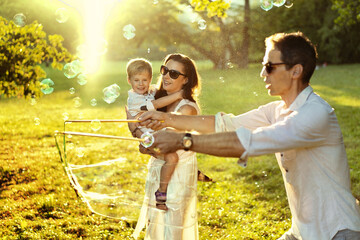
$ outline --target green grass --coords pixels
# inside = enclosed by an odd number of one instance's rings
[[[61,72],[47,69],[48,77],[55,81],[55,92],[40,99],[32,106],[29,101],[21,99],[0,99],[0,128],[1,132],[0,163],[0,237],[4,239],[129,239],[136,223],[132,221],[123,221],[102,217],[92,213],[82,201],[77,198],[63,170],[55,144],[53,134],[55,130],[62,130],[63,124],[62,113],[68,112],[70,119],[125,118],[124,108],[129,87],[126,81],[125,62],[108,62],[101,72],[90,77],[86,85],[80,86],[72,79],[66,79]],[[247,169],[237,166],[236,159],[215,157],[198,154],[199,168],[214,179],[216,183],[198,183],[200,239],[276,239],[291,226],[290,214],[281,176],[274,155],[251,158]],[[360,65],[340,65],[317,69],[312,80],[312,85],[319,94],[334,107],[343,132],[351,170],[352,190],[355,197],[360,198],[360,165],[357,161],[360,155]],[[208,62],[199,62],[199,69],[202,79],[202,93],[200,99],[203,114],[214,114],[220,111],[238,114],[276,99],[268,96],[262,80],[259,76],[260,65],[252,65],[246,70],[231,69],[225,70],[213,70]],[[111,143],[99,141],[95,143],[88,140],[73,138],[74,143],[88,147],[86,158],[94,162],[125,156],[132,163],[134,168],[145,166],[148,158],[137,152],[137,144],[119,141]],[[121,88],[121,95],[117,101],[110,105],[104,102],[101,97],[103,88],[116,82]],[[99,133],[130,136],[125,124],[103,125]],[[82,106],[76,109],[72,99],[76,96],[82,97]],[[85,131],[89,127],[71,124],[71,128]],[[91,98],[96,98],[98,103],[94,108],[90,104]],[[160,63],[155,61],[154,66],[156,78]],[[72,96],[68,90],[72,86],[76,88],[76,93]],[[128,178],[136,178],[127,172],[121,176]],[[40,118],[40,125],[34,125],[34,118]],[[109,147],[112,151],[103,151]],[[123,182],[127,187],[129,182]]]

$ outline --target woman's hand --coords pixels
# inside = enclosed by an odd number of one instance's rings
[[[166,123],[167,115],[166,113],[157,111],[150,111],[143,113],[139,118],[141,127],[142,126],[146,126],[144,127],[150,128],[156,131],[157,131],[166,127]]]

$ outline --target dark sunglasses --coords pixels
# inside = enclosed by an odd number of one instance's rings
[[[168,72],[169,74],[169,75],[172,79],[176,79],[181,75],[186,77],[186,75],[179,72],[180,71],[174,70],[169,70],[166,66],[162,65],[160,69],[160,73],[165,76]]]
[[[262,63],[262,64],[265,68],[267,73],[270,74],[273,70],[275,67],[275,66],[282,65],[287,65],[287,63],[274,63],[268,62],[266,63]]]

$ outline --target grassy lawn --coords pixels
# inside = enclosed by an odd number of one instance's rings
[[[33,104],[28,100],[18,99],[0,99],[0,163],[0,235],[2,239],[130,239],[136,222],[132,221],[122,221],[93,214],[88,208],[76,195],[71,187],[62,167],[53,137],[54,131],[63,129],[63,113],[67,113],[70,119],[112,119],[125,118],[124,108],[129,87],[126,81],[125,62],[108,62],[99,73],[90,77],[86,85],[81,86],[73,79],[66,79],[61,72],[47,69],[48,76],[55,82],[55,90],[52,94],[46,95]],[[199,168],[214,179],[216,183],[198,183],[200,239],[277,239],[291,226],[290,214],[280,171],[273,155],[251,158],[247,169],[237,166],[236,159],[215,157],[198,154]],[[317,69],[311,83],[315,90],[319,94],[334,107],[342,129],[350,165],[353,194],[360,200],[360,165],[357,161],[360,155],[360,65],[340,65]],[[202,93],[200,99],[203,114],[214,114],[220,111],[238,114],[277,99],[268,96],[262,80],[259,76],[260,65],[254,65],[245,70],[234,69],[222,70],[213,70],[208,62],[199,62],[198,66],[202,80]],[[111,143],[111,151],[103,151],[109,142],[87,143],[89,151],[85,155],[94,162],[121,157],[128,159],[134,172],[141,172],[146,164],[148,157],[138,153],[136,142],[115,141]],[[121,95],[115,103],[107,104],[102,99],[102,89],[116,82],[121,88]],[[125,124],[104,124],[98,133],[115,135],[130,136]],[[83,104],[77,108],[73,101],[73,97],[80,97]],[[156,78],[161,62],[154,62],[154,70]],[[140,177],[127,172],[122,175],[129,179]],[[94,98],[98,101],[96,106],[91,106],[89,101]],[[87,130],[82,126],[70,126],[78,130]],[[75,94],[68,93],[70,86],[75,88]],[[81,145],[82,139],[72,140]],[[35,124],[35,117],[40,124]]]

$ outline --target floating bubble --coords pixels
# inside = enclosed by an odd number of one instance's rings
[[[273,7],[273,1],[271,0],[260,0],[260,6],[263,10],[268,11]]]
[[[131,32],[124,32],[123,36],[128,40],[129,40],[135,37],[135,33]]]
[[[223,83],[225,82],[224,77],[220,76],[222,77],[219,77],[220,82]]]
[[[13,20],[16,26],[21,27],[22,27],[26,25],[26,18],[24,14],[23,13],[20,13],[16,14],[13,18]]]
[[[73,87],[72,86],[69,90],[70,95],[71,94],[74,94],[75,92],[75,88]]]
[[[155,5],[159,3],[159,1],[157,0],[153,0],[153,4]]]
[[[291,8],[293,5],[293,0],[286,0],[286,2],[284,6],[287,8]],[[360,18],[360,13],[359,15],[359,20]]]
[[[87,82],[86,75],[84,74],[79,74],[78,76],[78,80],[77,81],[79,85],[85,85]]]
[[[101,124],[100,120],[94,119],[96,120],[92,120],[91,123],[91,128],[93,131],[97,131],[101,128]]]
[[[253,92],[254,95],[257,96],[258,96],[258,93],[257,92]]]
[[[149,47],[147,50],[148,55],[150,53],[151,49]]]
[[[72,138],[72,135],[71,134],[67,134],[66,137],[70,139]]]
[[[49,78],[42,80],[40,84],[41,91],[45,94],[49,94],[53,92],[54,90],[54,88],[52,87],[54,84],[54,82]]]
[[[150,147],[153,143],[154,142],[154,138],[152,134],[149,132],[144,132],[141,136],[141,137],[144,141],[141,142],[141,146],[142,145],[146,148]]]
[[[85,148],[83,147],[77,147],[76,150],[76,155],[79,157],[83,157],[85,154]]]
[[[116,98],[118,98],[120,95],[120,88],[117,84],[113,84],[103,89],[104,97],[103,96],[104,101],[108,103],[109,104],[115,102]]]
[[[273,0],[273,5],[277,7],[283,6],[285,4],[286,0]]]
[[[81,119],[83,119],[84,115],[83,112],[79,112],[78,114],[78,118]]]
[[[205,30],[207,26],[207,24],[205,20],[204,19],[200,19],[198,22],[198,28],[201,30]]]
[[[83,71],[84,68],[82,62],[78,60],[75,60],[71,62],[71,66],[73,71],[74,71],[75,74],[77,74]]]
[[[39,124],[40,126],[40,119],[36,117],[34,119],[34,124],[38,126]]]
[[[123,31],[124,31],[123,36],[128,40],[129,40],[135,37],[135,33],[136,29],[132,24],[127,24],[129,25],[124,26]]]
[[[63,69],[64,73],[64,74],[66,77],[70,79],[70,78],[74,78],[77,74],[78,73],[74,70],[76,69],[73,69],[72,63],[67,63],[67,65],[66,63]]]
[[[76,97],[72,99],[74,100],[73,101],[74,107],[79,108],[81,106],[82,102],[81,98],[80,97]]]
[[[234,67],[234,66],[231,61],[229,61],[226,63],[226,67],[230,69]]]
[[[65,8],[60,8],[58,9],[57,9],[55,13],[56,19],[57,22],[62,23],[66,22],[68,20],[69,16],[69,11]]]
[[[68,120],[69,118],[69,113],[65,112],[62,114],[62,116],[64,121]]]
[[[91,99],[90,104],[92,106],[96,106],[97,105],[97,101],[94,97],[94,99]]]

